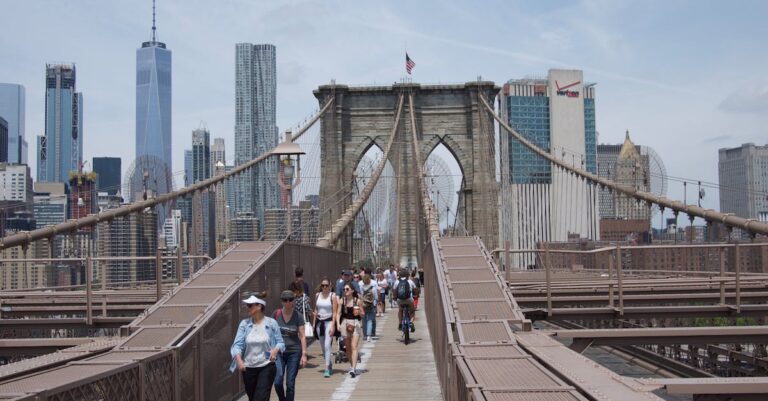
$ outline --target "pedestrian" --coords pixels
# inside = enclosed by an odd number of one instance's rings
[[[336,286],[336,294],[338,298],[343,298],[344,294],[344,290],[343,289],[346,284],[352,281],[352,273],[348,270],[342,270],[340,277],[337,281]]]
[[[396,296],[393,292],[394,290],[394,285],[397,278],[397,274],[393,264],[390,264],[388,269],[384,273],[385,278],[388,284],[390,291],[390,297],[389,295],[390,303],[390,307],[394,309]]]
[[[420,296],[421,288],[422,287],[420,279],[417,277],[417,273],[415,269],[411,271],[411,281],[415,284],[415,288],[413,290],[413,299],[414,309],[418,311],[419,300]]]
[[[266,293],[262,292],[257,295],[253,295],[242,301],[248,309],[249,318],[243,319],[240,323],[230,351],[233,359],[229,371],[234,372],[236,368],[242,375],[246,394],[249,401],[266,401],[270,399],[271,388],[276,375],[276,366],[275,362],[279,357],[279,353],[285,350],[285,346],[279,326],[275,320],[265,316],[266,300]]]
[[[302,267],[296,267],[294,271],[294,279],[300,282],[302,286],[305,295],[309,296],[310,292],[310,286],[304,279],[304,271]]]
[[[386,307],[386,296],[389,288],[389,284],[385,277],[383,272],[379,271],[377,275],[377,282],[379,289],[379,297],[377,305],[377,316],[381,317],[385,313]]]
[[[349,372],[350,376],[354,378],[359,373],[356,369],[359,345],[360,338],[362,334],[361,326],[362,308],[362,303],[353,284],[348,283],[343,286],[344,296],[338,304],[337,315],[337,325],[345,341],[347,357],[351,366]]]
[[[285,345],[284,350],[276,362],[277,371],[274,380],[275,391],[280,401],[293,401],[295,396],[295,381],[299,367],[305,367],[307,360],[307,352],[304,323],[304,318],[296,311],[294,303],[295,295],[292,290],[284,290],[281,294],[282,307],[274,312],[273,317],[279,326]]]
[[[361,277],[361,273],[355,272],[353,270],[353,276],[352,283],[355,287],[356,290],[358,294],[361,294],[362,292]]]
[[[305,338],[311,338],[311,335],[306,335],[307,325],[311,322],[310,317],[312,314],[312,307],[310,303],[310,298],[308,294],[304,292],[304,285],[307,284],[295,279],[288,288],[293,292],[295,297],[294,304],[294,309],[305,320]]]
[[[324,377],[330,377],[332,373],[332,342],[334,338],[337,306],[338,300],[335,293],[331,291],[330,282],[327,277],[321,280],[320,288],[315,297],[315,311],[313,315],[313,324],[315,336],[318,340],[325,360],[325,364]]]
[[[373,337],[375,336],[376,320],[376,311],[378,299],[378,286],[375,280],[372,280],[372,276],[369,269],[367,267],[361,283],[361,298],[363,305],[363,333],[366,339],[366,342],[371,342]]]

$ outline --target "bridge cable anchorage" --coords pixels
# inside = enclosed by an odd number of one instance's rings
[[[428,195],[426,183],[424,182],[425,177],[420,150],[418,146],[418,140],[415,116],[415,107],[413,93],[409,91],[409,110],[411,126],[412,142],[414,157],[416,162],[419,186],[424,214],[427,218],[427,223],[430,237],[440,237],[440,232],[435,213],[435,207]]]
[[[0,238],[0,250],[6,249],[17,246],[25,246],[33,242],[50,237],[52,233],[73,232],[82,227],[92,227],[101,222],[112,220],[118,217],[139,213],[146,209],[168,202],[195,192],[208,189],[245,171],[252,168],[273,155],[271,150],[250,161],[238,166],[231,171],[222,175],[216,176],[181,189],[147,200],[135,202],[97,214],[92,214],[85,217],[30,231],[17,233]],[[329,99],[322,109],[300,129],[294,140],[308,130],[332,104],[332,99]]]
[[[324,248],[329,248],[337,241],[339,237],[345,230],[349,224],[357,215],[367,201],[374,188],[377,183],[380,176],[383,171],[389,156],[399,125],[404,102],[404,94],[400,94],[394,123],[386,149],[374,172],[358,198],[349,206],[338,220],[332,224],[330,231],[326,233],[323,237],[319,238],[316,246]]]
[[[743,230],[753,235],[757,234],[768,235],[768,223],[760,222],[737,216],[705,209],[696,205],[685,205],[679,201],[675,201],[651,193],[620,185],[609,179],[604,178],[563,162],[526,139],[499,116],[482,93],[479,97],[484,106],[493,116],[500,126],[526,147],[535,153],[557,166],[586,179],[632,198],[659,205],[663,208],[670,208],[676,213],[682,212],[692,216],[701,218],[708,222],[713,221],[720,221],[727,227],[735,227]]]

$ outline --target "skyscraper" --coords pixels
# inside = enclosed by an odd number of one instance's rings
[[[193,177],[193,155],[192,150],[186,149],[184,151],[184,187],[188,186],[192,183]]]
[[[14,163],[27,164],[27,143],[25,139],[25,89],[22,85],[6,83],[0,83],[0,117],[6,120],[8,124],[8,141],[7,146],[8,158],[7,162]]]
[[[105,192],[110,195],[114,195],[120,190],[121,184],[121,159],[118,157],[93,157],[92,161],[93,165],[93,171],[97,174],[96,189],[99,192]]]
[[[171,121],[172,101],[172,52],[167,49],[165,44],[156,40],[155,10],[153,1],[153,13],[152,36],[150,41],[142,43],[142,47],[136,50],[136,158],[146,155],[157,156],[165,163],[169,171],[173,171],[171,155],[172,151]]]
[[[8,163],[8,152],[9,148],[8,143],[8,123],[5,119],[0,116],[0,163]]]
[[[215,138],[211,147],[211,171],[215,176],[215,169],[217,162],[221,162],[222,164],[226,165],[225,141],[224,138]]]
[[[82,93],[76,91],[76,69],[74,64],[46,64],[46,92],[45,135],[38,137],[38,167],[37,181],[44,182],[67,182],[69,171],[79,171],[83,153],[83,98]]]
[[[768,145],[757,146],[753,143],[746,143],[739,147],[719,149],[719,160],[718,165],[720,209],[721,213],[732,213],[740,217],[768,221],[768,196],[764,195],[768,192]]]
[[[260,44],[238,43],[236,47],[236,80],[235,84],[236,98],[235,147],[235,166],[247,162],[272,149],[278,142],[278,128],[276,124],[276,50],[273,44]],[[239,213],[250,212],[262,222],[265,209],[278,207],[277,172],[277,158],[270,158],[248,172],[241,174],[237,180],[236,209]]]
[[[211,168],[210,135],[208,129],[200,128],[192,131],[192,184],[205,180],[211,177]]]
[[[215,235],[216,230],[215,219],[215,194],[207,190],[192,195],[192,225],[191,229],[192,253],[197,254],[207,254],[215,257]],[[192,184],[203,181],[211,177],[210,150],[210,132],[206,129],[200,128],[192,131]]]
[[[501,136],[502,190],[502,224],[503,240],[510,240],[512,248],[533,249],[539,241],[567,241],[572,235],[598,239],[597,193],[583,181],[552,166],[549,161],[538,156],[510,135]],[[577,70],[553,70],[544,78],[536,78],[511,80],[504,86],[501,98],[502,113],[511,126],[529,141],[570,165],[596,173],[596,135],[595,126],[594,85],[583,83],[582,72]]]

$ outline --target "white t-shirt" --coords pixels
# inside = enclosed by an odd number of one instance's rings
[[[377,280],[377,282],[380,294],[381,293],[385,293],[385,291],[386,291],[384,287],[389,285],[386,279],[380,279],[382,280]]]
[[[270,361],[267,355],[270,351],[269,336],[266,330],[266,326],[264,320],[259,324],[254,324],[251,331],[246,338],[246,352],[244,360],[244,363],[246,367],[254,368],[266,366]]]

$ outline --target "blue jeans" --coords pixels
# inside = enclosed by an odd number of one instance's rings
[[[371,336],[375,335],[376,321],[376,308],[372,306],[372,307],[365,311],[363,318],[363,331],[365,336]]]
[[[276,361],[277,373],[275,377],[274,384],[276,393],[280,401],[293,401],[295,396],[295,382],[298,372],[300,359],[302,354],[301,350],[293,352],[280,353]],[[283,385],[283,380],[285,377],[285,385]]]

